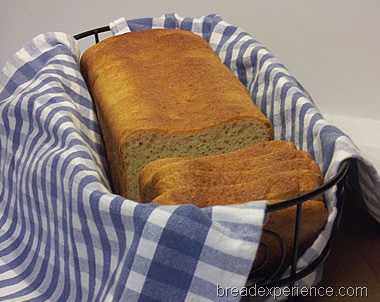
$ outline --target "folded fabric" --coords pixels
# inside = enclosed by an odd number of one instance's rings
[[[202,210],[192,206],[175,207],[138,204],[110,193],[102,141],[93,104],[78,68],[79,54],[76,41],[65,33],[49,33],[38,36],[12,57],[0,74],[0,112],[1,116],[0,145],[0,301],[32,300],[37,301],[125,301],[214,300],[217,286],[244,286],[257,249],[267,201],[250,203],[242,206],[216,207]]]
[[[199,209],[190,205],[174,206],[141,205],[111,193],[101,137],[93,104],[78,68],[79,52],[76,41],[65,33],[48,33],[38,36],[12,57],[0,74],[0,300],[71,301],[113,300],[118,301],[215,301],[218,288],[240,288],[244,286],[259,243],[267,201],[252,202],[242,205]],[[169,14],[161,17],[130,20],[122,18],[110,23],[112,34],[154,28],[180,28],[192,31],[206,39],[223,61],[247,87],[256,103],[274,124],[275,138],[293,141],[300,149],[309,151],[321,166],[326,179],[331,179],[346,158],[356,158],[359,173],[350,176],[350,181],[359,183],[363,198],[371,214],[380,221],[380,181],[376,171],[346,135],[323,119],[305,90],[277,59],[263,46],[240,28],[229,24],[214,14],[195,19]],[[301,270],[320,254],[328,239],[336,216],[336,196],[334,188],[326,194],[329,210],[329,222],[314,244],[301,258],[298,265]],[[316,273],[298,283],[302,286],[311,286],[318,278]],[[240,297],[230,294],[217,300],[239,301]]]

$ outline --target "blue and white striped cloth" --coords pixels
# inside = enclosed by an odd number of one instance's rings
[[[78,43],[70,35],[55,32],[39,35],[11,58],[0,74],[0,301],[216,301],[239,301],[239,297],[232,295],[217,298],[217,287],[242,288],[245,284],[260,238],[266,203],[262,201],[239,206],[216,207],[201,209],[188,205],[173,206],[142,205],[110,193],[102,141],[93,104],[78,67],[79,61]],[[309,95],[268,50],[240,28],[229,24],[214,14],[195,19],[169,14],[161,17],[131,20],[119,19],[110,24],[112,34],[154,28],[180,28],[192,31],[206,39],[224,62],[248,88],[257,105],[273,122],[276,139],[292,140],[301,149],[311,152],[319,163],[327,180],[334,175],[343,159],[358,158],[358,178],[363,198],[371,214],[380,222],[380,186],[378,174],[345,134],[326,122],[313,104]],[[300,269],[311,262],[321,251],[330,235],[331,227],[336,215],[335,194],[333,189],[327,196],[329,207],[329,222],[314,244],[299,261]],[[311,286],[318,277],[314,274],[304,279],[302,285]]]

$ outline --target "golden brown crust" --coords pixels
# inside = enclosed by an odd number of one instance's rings
[[[310,155],[306,152],[298,151],[293,143],[282,141],[274,140],[256,144],[252,146],[234,151],[217,155],[207,156],[191,159],[182,157],[162,159],[151,162],[140,171],[139,180],[140,196],[142,202],[151,202],[147,197],[152,191],[157,182],[165,175],[181,171],[197,170],[222,172],[229,171],[251,170],[265,166],[278,160],[292,159],[296,157],[311,159]],[[260,158],[260,160],[253,161],[252,158]]]
[[[227,158],[230,160],[239,160],[242,158],[249,156],[262,156],[266,154],[271,153],[280,148],[283,149],[289,148],[290,149],[296,149],[296,147],[293,143],[279,140],[272,140],[264,142],[245,148],[226,153],[215,155],[207,156],[199,158],[199,160],[207,160],[211,161],[218,160],[223,160]],[[142,182],[145,180],[150,181],[152,174],[160,168],[168,164],[176,162],[189,160],[191,158],[179,157],[174,158],[169,158],[159,159],[146,165],[140,173],[140,177]]]
[[[234,74],[225,66],[221,63],[218,57],[205,40],[187,31],[155,29],[155,30],[133,32],[109,38],[89,49],[83,54],[81,61],[81,67],[91,91],[107,121],[117,123],[119,127],[114,127],[113,137],[118,141],[124,142],[132,133],[148,130],[157,130],[172,133],[184,133],[215,126],[224,121],[240,118],[252,118],[259,119],[270,128],[270,123],[253,103],[249,93]]]
[[[265,141],[272,138],[272,125],[254,104],[247,90],[238,79],[221,61],[205,40],[191,32],[180,30],[171,30],[155,29],[128,33],[106,39],[85,51],[81,59],[81,70],[94,100],[100,117],[99,121],[103,134],[115,192],[127,196],[126,182],[129,165],[121,154],[124,148],[128,148],[129,141],[138,139],[140,134],[162,134],[175,136],[203,131],[242,120],[256,120],[265,131],[260,134]]]
[[[226,185],[233,185],[241,183],[256,181],[263,179],[269,175],[274,175],[281,173],[292,171],[300,171],[305,170],[314,171],[316,179],[317,179],[321,185],[323,179],[318,167],[318,171],[311,160],[301,159],[294,159],[296,160],[280,161],[268,164],[268,166],[252,170],[247,170],[235,172],[222,172],[195,170],[190,170],[171,173],[167,173],[161,177],[159,181],[155,184],[152,196],[150,196],[151,200],[152,200],[159,195],[175,187],[208,187]]]
[[[201,207],[206,207],[220,205],[242,204],[250,201],[274,199],[285,200],[298,196],[299,194],[308,192],[317,188],[321,185],[321,180],[317,174],[313,171],[307,170],[301,170],[297,171],[289,171],[263,177],[259,180],[246,182],[233,185],[225,185],[206,187],[180,187],[168,190],[166,187],[164,192],[156,192],[157,197],[151,203],[171,205],[180,204],[192,204]]]
[[[142,202],[150,202],[152,194],[157,183],[167,175],[181,171],[183,172],[188,171],[199,170],[211,172],[225,172],[255,170],[267,167],[275,163],[299,159],[309,161],[310,165],[314,166],[314,170],[318,171],[319,167],[313,163],[310,154],[306,152],[287,148],[283,148],[261,156],[244,157],[239,160],[229,159],[227,157],[219,158],[219,160],[207,160],[207,158],[200,158],[184,161],[179,161],[166,165],[162,167],[152,174],[150,181],[144,181],[145,185],[141,187],[140,192]]]

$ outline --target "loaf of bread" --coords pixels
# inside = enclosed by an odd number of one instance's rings
[[[268,120],[255,105],[244,85],[238,79],[222,62],[207,42],[190,31],[154,29],[128,33],[108,38],[86,50],[81,59],[81,70],[97,109],[97,113],[106,149],[114,193],[139,201],[138,178],[139,171],[150,162],[160,158],[177,157],[197,157],[214,154],[220,154],[247,147],[272,138],[272,126]]]

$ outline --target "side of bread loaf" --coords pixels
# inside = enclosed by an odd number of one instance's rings
[[[114,192],[135,200],[139,200],[138,187],[138,172],[151,161],[161,158],[176,157],[195,157],[229,152],[272,139],[272,125],[255,105],[244,85],[238,79],[222,62],[205,40],[189,31],[154,29],[123,34],[106,39],[86,50],[81,59],[81,70],[96,106],[106,148]]]

